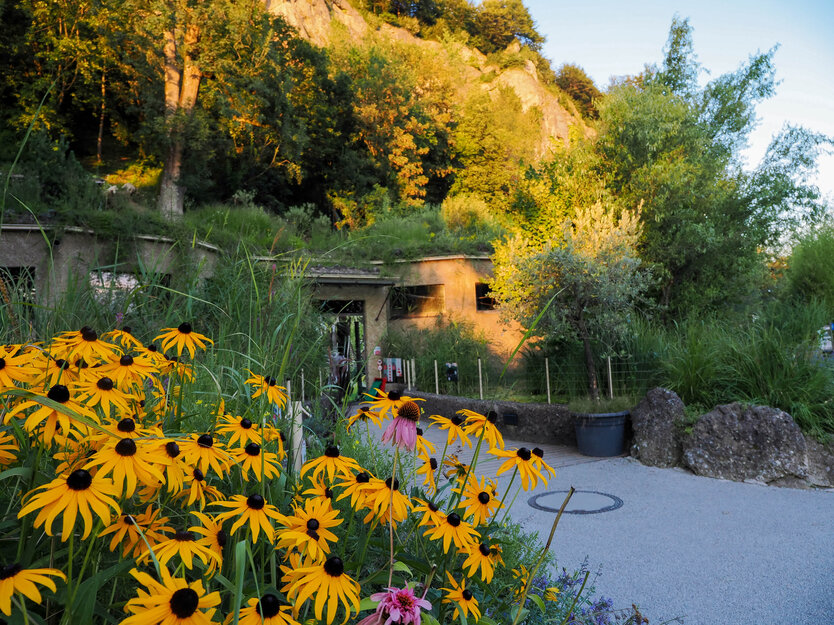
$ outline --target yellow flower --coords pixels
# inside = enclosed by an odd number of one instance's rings
[[[461,426],[464,420],[456,414],[451,419],[438,415],[432,415],[429,419],[433,422],[442,430],[447,430],[447,445],[452,446],[455,440],[459,440],[462,445],[472,447],[472,443],[468,436]]]
[[[479,538],[478,532],[468,523],[462,520],[457,513],[453,512],[448,515],[443,520],[437,527],[426,530],[423,534],[429,536],[430,540],[443,540],[443,545],[444,553],[448,553],[450,545],[453,543],[457,549],[464,552],[468,552],[472,543]]]
[[[476,526],[486,524],[489,519],[502,505],[496,497],[496,484],[490,480],[491,484],[486,484],[486,478],[482,477],[480,481],[470,475],[469,482],[463,490],[463,497],[460,504],[465,508],[464,519],[472,518],[472,523]],[[458,488],[454,492],[460,493],[462,489]]]
[[[95,363],[99,361],[109,361],[116,354],[120,354],[121,350],[116,346],[100,340],[96,331],[85,325],[78,331],[66,332],[56,338],[51,348],[53,353],[67,360],[82,359],[88,363]]]
[[[458,614],[462,613],[465,618],[471,613],[476,623],[480,619],[481,615],[477,600],[469,590],[465,586],[467,581],[463,580],[458,584],[447,570],[447,575],[451,588],[444,587],[440,589],[448,592],[441,603],[451,603],[455,605],[455,610],[453,614],[453,620],[458,618]]]
[[[522,479],[522,486],[525,491],[535,487],[540,479],[547,485],[547,480],[541,473],[539,469],[531,460],[532,454],[527,448],[522,447],[516,450],[491,450],[487,453],[500,457],[508,458],[496,472],[496,477],[517,466]]]
[[[65,439],[74,429],[83,436],[88,433],[88,427],[80,421],[63,412],[46,405],[36,400],[27,400],[18,404],[6,414],[6,422],[10,418],[27,409],[37,407],[34,411],[27,416],[22,427],[31,435],[41,426],[43,441],[47,446],[58,440]],[[46,398],[61,404],[64,409],[91,420],[98,422],[98,417],[91,411],[77,402],[72,396],[68,388],[63,385],[55,385],[46,393]]]
[[[38,386],[49,387],[59,384],[69,385],[77,381],[78,377],[77,373],[73,371],[71,365],[67,360],[53,358],[51,355],[45,354],[39,367],[40,371],[40,375],[36,383]],[[2,377],[0,374],[0,381]]]
[[[372,409],[378,413],[383,421],[387,417],[388,413],[395,415],[397,409],[405,403],[409,401],[426,401],[421,398],[414,398],[402,395],[398,391],[385,392],[377,389],[377,395],[375,396],[365,393],[370,400]]]
[[[249,599],[247,607],[240,609],[239,625],[301,625],[291,615],[292,610],[291,606],[282,604],[278,597],[272,594],[266,593],[259,600],[255,598]],[[233,614],[229,614],[226,619],[225,624],[227,625],[233,621]]]
[[[438,466],[436,458],[427,458],[425,461],[416,472],[416,476],[424,475],[424,479],[422,485],[426,487],[426,493],[432,495],[437,491],[436,481],[436,471]]]
[[[444,522],[446,515],[442,513],[434,502],[415,499],[418,505],[414,506],[413,511],[415,514],[422,513],[423,515],[417,527],[427,526],[432,530],[436,528]]]
[[[219,592],[207,594],[200,579],[191,583],[181,578],[173,578],[165,567],[161,568],[162,580],[158,582],[148,574],[133,569],[130,574],[148,590],[138,589],[139,596],[128,601],[124,611],[133,614],[124,620],[119,625],[208,625],[215,622],[214,615],[221,600]]]
[[[360,421],[367,423],[369,421],[373,423],[378,427],[381,426],[384,419],[382,415],[378,412],[371,410],[363,406],[358,408],[356,412],[348,418],[347,428],[348,432],[354,424]]]
[[[490,416],[485,416],[481,414],[467,409],[457,411],[466,417],[463,429],[466,433],[478,439],[483,434],[484,439],[488,442],[490,448],[496,448],[503,449],[504,445],[503,437],[498,429],[494,424],[494,417],[495,413],[491,411]]]
[[[195,348],[206,349],[206,343],[214,344],[214,342],[204,335],[194,332],[190,323],[185,322],[180,324],[177,328],[163,328],[160,334],[152,340],[162,340],[161,347],[163,352],[167,352],[169,348],[176,348],[177,353],[177,357],[181,357],[184,349],[188,351],[191,358],[193,358],[195,353]]]
[[[328,488],[321,479],[317,479],[313,483],[311,488],[304,490],[302,494],[322,503],[328,507],[332,507],[332,503],[333,493],[332,489]]]
[[[407,518],[408,512],[412,507],[410,500],[399,492],[399,480],[394,478],[392,490],[392,481],[390,477],[385,480],[374,478],[370,480],[365,506],[371,509],[362,522],[368,523],[373,519],[386,523],[391,522],[394,527]]]
[[[119,358],[99,367],[99,371],[113,380],[117,386],[140,387],[144,380],[157,372],[157,367],[154,362],[145,356],[140,355],[134,356],[126,354]]]
[[[211,434],[198,434],[194,433],[186,440],[180,442],[179,446],[185,463],[206,472],[213,470],[222,478],[231,465],[231,456],[223,448],[222,443],[215,442]]]
[[[233,525],[230,532],[234,533],[247,523],[252,536],[252,542],[256,543],[262,529],[270,542],[274,542],[275,532],[270,519],[280,520],[281,516],[276,507],[266,503],[265,499],[260,494],[254,494],[247,497],[242,495],[235,495],[228,501],[219,501],[212,504],[229,508],[232,510],[217,515],[216,519],[220,522],[230,518],[239,517]]]
[[[19,346],[0,346],[0,391],[15,388],[17,383],[28,384],[33,383],[36,379],[39,373],[37,368],[33,366],[33,363],[35,355],[27,352],[19,353]]]
[[[200,510],[204,509],[207,501],[215,501],[223,499],[223,495],[214,487],[210,485],[206,482],[205,474],[199,469],[196,468],[192,470],[190,477],[190,483],[188,489],[181,492],[175,497],[178,499],[187,499],[185,505],[190,506],[198,502]]]
[[[29,569],[23,569],[19,563],[11,565],[0,566],[0,611],[9,617],[11,613],[11,600],[15,592],[22,594],[31,600],[39,604],[43,601],[41,595],[35,584],[39,584],[47,587],[54,593],[57,589],[55,583],[49,576],[58,577],[66,581],[66,577],[64,573],[56,569],[47,568]]]
[[[47,535],[52,536],[52,526],[55,518],[63,512],[63,525],[61,541],[67,540],[74,527],[77,516],[80,515],[84,523],[84,532],[81,538],[86,539],[90,533],[93,525],[91,511],[101,518],[106,525],[111,521],[109,507],[113,509],[116,515],[120,514],[119,504],[111,497],[118,496],[118,490],[110,480],[97,476],[92,476],[87,470],[79,469],[67,475],[63,475],[48,484],[34,489],[43,491],[33,495],[19,513],[18,519],[34,511],[39,510],[34,522],[36,528],[44,524]]]
[[[15,437],[11,434],[7,432],[0,432],[0,467],[5,467],[14,463],[17,459],[16,453],[20,451],[18,443]]]
[[[481,573],[481,579],[488,584],[491,583],[494,574],[495,560],[492,554],[490,547],[484,543],[476,544],[473,543],[466,553],[467,557],[462,566],[464,569],[468,569],[467,576],[473,577],[480,567]]]
[[[221,417],[221,421],[216,428],[217,432],[227,436],[229,436],[227,443],[230,447],[238,443],[243,446],[251,442],[261,444],[261,435],[258,430],[258,426],[246,417],[242,418],[226,414]]]
[[[537,447],[532,450],[532,454],[531,459],[534,465],[541,471],[547,471],[551,477],[555,477],[555,469],[549,465],[543,460],[544,451],[540,448]]]
[[[299,606],[312,597],[315,597],[314,608],[315,618],[321,621],[324,616],[324,608],[327,607],[326,621],[328,625],[333,622],[340,604],[344,607],[346,614],[343,623],[347,622],[353,612],[358,613],[360,609],[359,596],[360,588],[358,583],[345,573],[342,560],[336,556],[332,556],[322,563],[302,567],[296,570],[291,581],[283,586],[282,590],[295,605]]]
[[[119,493],[125,497],[131,497],[135,491],[137,485],[137,481],[146,486],[155,487],[164,481],[164,475],[154,463],[165,462],[165,458],[160,456],[158,451],[150,446],[147,441],[140,440],[138,445],[133,438],[123,438],[117,441],[113,438],[100,450],[96,452],[84,468],[100,467],[96,475],[103,477],[111,475],[115,485],[119,489]]]
[[[278,457],[275,453],[263,451],[260,445],[254,442],[250,442],[242,449],[235,453],[233,457],[241,467],[242,476],[244,481],[248,481],[248,476],[250,472],[254,475],[258,482],[262,481],[262,477],[269,479],[277,478],[280,474]]]
[[[422,428],[418,427],[416,432],[417,432],[416,452],[418,456],[426,458],[431,454],[436,453],[436,447],[432,442],[423,436],[424,432]]]
[[[341,456],[338,448],[334,445],[327,446],[323,455],[304,464],[300,473],[303,478],[307,472],[313,471],[311,478],[314,482],[322,472],[326,473],[328,480],[332,483],[335,476],[338,473],[345,476],[349,476],[362,469],[355,460],[345,456]]]
[[[200,520],[202,526],[194,526],[188,529],[193,532],[202,536],[197,542],[213,551],[218,557],[218,565],[222,565],[223,550],[228,540],[228,536],[223,528],[222,523],[217,517],[213,517],[198,511],[191,512]],[[215,567],[215,560],[209,562],[209,567],[207,574],[213,574]]]
[[[201,561],[211,572],[221,564],[221,557],[211,549],[197,540],[192,527],[187,530],[176,531],[171,537],[152,545],[153,554],[164,568],[173,557],[177,555],[188,570],[193,568],[195,557]],[[150,553],[146,552],[137,558],[137,562],[148,562]]]
[[[244,382],[254,387],[252,398],[255,399],[262,395],[266,395],[268,399],[272,404],[276,404],[282,408],[286,406],[287,398],[286,388],[278,385],[276,380],[273,377],[254,374],[251,370],[247,370],[251,376]]]
[[[345,476],[342,482],[337,483],[336,487],[344,489],[342,493],[336,500],[339,501],[346,497],[350,497],[350,505],[354,510],[359,509],[365,506],[368,491],[374,489],[370,482],[371,476],[366,471],[362,471],[351,477]]]
[[[338,517],[338,511],[332,509],[328,504],[314,500],[306,500],[303,509],[299,506],[294,506],[294,514],[290,516],[281,516],[278,522],[287,528],[277,531],[278,539],[277,548],[296,549],[315,559],[329,553],[330,549],[328,542],[336,542],[339,538],[329,530],[343,522]]]
[[[128,514],[123,514],[119,517],[109,526],[102,531],[99,536],[114,534],[109,546],[109,551],[114,551],[121,542],[123,558],[129,556],[135,558],[148,551],[148,547],[145,540],[152,546],[166,539],[165,533],[174,531],[172,527],[167,526],[168,518],[160,516],[161,510],[150,504],[143,513],[134,515]]]

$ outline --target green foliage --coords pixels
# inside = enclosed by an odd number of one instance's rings
[[[555,84],[573,99],[584,117],[594,119],[599,117],[594,103],[601,98],[602,94],[591,79],[580,66],[570,64],[563,64],[556,73]]]
[[[808,232],[794,247],[788,260],[787,280],[790,294],[799,298],[803,301],[809,301],[815,298],[825,303],[830,311],[834,311],[834,224],[828,223],[818,229]]]

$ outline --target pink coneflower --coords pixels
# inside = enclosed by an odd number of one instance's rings
[[[385,592],[371,594],[371,600],[379,602],[375,613],[361,620],[357,625],[406,625],[410,624],[421,625],[421,610],[431,610],[431,604],[423,598],[418,598],[410,587],[400,589],[396,588],[387,588]]]
[[[384,442],[391,440],[393,445],[400,447],[404,447],[411,451],[415,450],[417,439],[417,425],[420,415],[420,408],[414,401],[407,401],[397,409],[397,414],[393,421],[383,433],[382,440]]]

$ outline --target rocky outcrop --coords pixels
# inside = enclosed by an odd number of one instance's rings
[[[334,20],[346,28],[351,37],[362,38],[368,30],[368,25],[360,13],[346,0],[266,0],[265,4],[268,11],[285,19],[292,27],[296,29],[301,37],[321,47],[326,46],[330,38],[332,25]]]
[[[811,486],[822,487],[830,487],[834,486],[834,443],[823,444],[809,437],[806,438],[807,450],[807,481]]]
[[[636,407],[631,410],[631,418],[633,434],[631,455],[647,465],[662,467],[672,467],[680,464],[682,456],[682,436],[685,418],[685,407],[678,395],[668,389],[656,388],[649,391]]]
[[[751,480],[760,482],[794,486],[807,477],[807,447],[805,437],[789,414],[774,408],[734,403],[717,407],[700,418],[683,444],[684,463],[697,475],[740,481]]]

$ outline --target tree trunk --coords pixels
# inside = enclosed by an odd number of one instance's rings
[[[163,216],[171,220],[183,216],[185,190],[180,181],[185,144],[184,129],[185,119],[191,115],[195,106],[202,74],[191,53],[199,38],[199,27],[190,24],[186,29],[183,45],[182,57],[183,70],[180,66],[174,29],[166,30],[164,47],[165,65],[165,112],[169,136],[169,148],[163,168],[158,203],[158,207]]]
[[[585,361],[588,380],[589,393],[592,399],[596,401],[600,400],[600,394],[598,381],[590,339],[584,319],[580,311],[577,325],[583,344]]]
[[[99,166],[102,162],[102,152],[103,134],[105,118],[106,104],[106,73],[104,69],[102,69],[101,80],[101,101],[96,149],[96,162]]]

